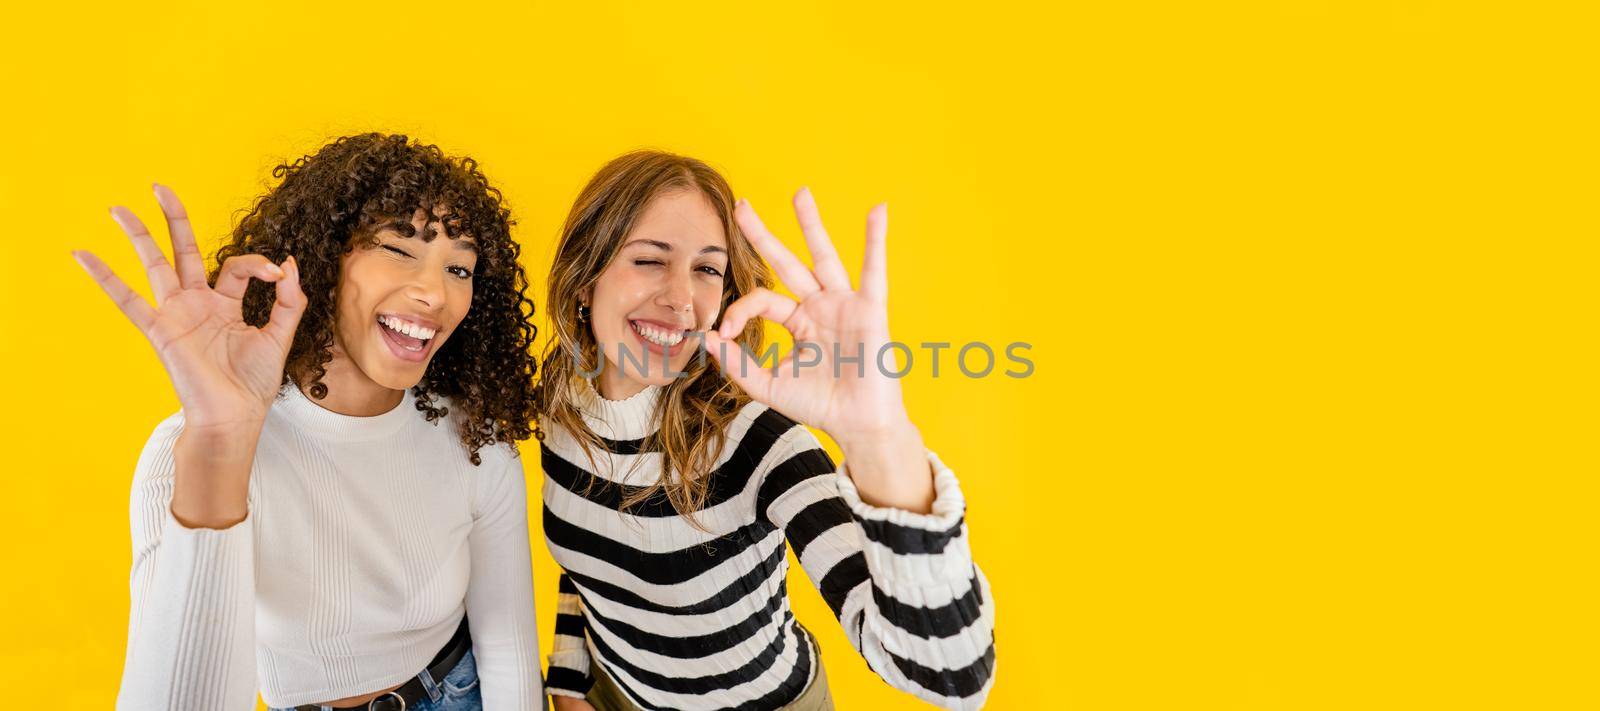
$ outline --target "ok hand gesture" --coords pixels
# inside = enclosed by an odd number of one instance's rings
[[[152,345],[169,376],[184,410],[186,433],[198,431],[222,434],[257,434],[278,391],[292,338],[307,301],[299,285],[299,273],[292,256],[279,267],[260,254],[233,256],[222,264],[215,286],[210,286],[185,207],[168,187],[156,185],[154,190],[167,222],[175,265],[168,260],[143,223],[127,207],[112,208],[112,217],[129,237],[142,263],[155,298],[154,307],[119,278],[101,259],[87,251],[73,251],[76,260]],[[262,329],[251,326],[242,317],[242,301],[250,278],[276,283],[276,302],[269,321]]]
[[[823,225],[810,190],[802,189],[794,197],[794,208],[814,263],[809,269],[769,231],[746,200],[738,202],[735,217],[743,232],[796,298],[761,288],[731,304],[723,315],[720,330],[707,334],[706,347],[722,363],[723,371],[751,397],[804,424],[824,430],[844,449],[849,471],[865,501],[925,512],[932,499],[932,479],[921,437],[905,413],[900,382],[880,370],[879,353],[888,342],[886,242],[887,206],[878,204],[867,216],[865,249],[859,289],[855,289]],[[733,360],[745,357],[735,344],[722,345],[756,316],[778,322],[793,335],[798,348],[770,371]],[[813,357],[797,363],[804,352]]]

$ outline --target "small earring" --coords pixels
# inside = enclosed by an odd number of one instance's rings
[[[588,305],[580,304],[577,311],[577,317],[579,322],[582,323],[588,322],[591,311]]]

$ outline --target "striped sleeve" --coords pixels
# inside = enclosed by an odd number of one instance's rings
[[[560,575],[554,643],[545,684],[548,694],[584,698],[592,685],[593,680],[590,674],[591,659],[585,644],[585,621],[577,589],[565,572]]]
[[[787,434],[787,455],[777,458],[765,475],[758,497],[759,510],[775,525],[782,528],[803,568],[838,618],[848,637],[876,673],[891,685],[938,706],[951,709],[980,709],[992,687],[995,662],[993,603],[986,578],[972,560],[964,520],[965,502],[954,474],[930,451],[927,456],[935,479],[936,498],[930,514],[870,506],[862,502],[843,465],[837,470],[814,436],[802,426]]]
[[[134,478],[130,505],[133,560],[131,579],[131,606],[125,664],[116,706],[121,711],[148,709],[214,709],[222,711],[244,711],[255,708],[254,603],[253,516],[224,530],[186,528],[170,514],[174,485],[173,449],[184,424],[179,414],[158,425],[143,451]]]

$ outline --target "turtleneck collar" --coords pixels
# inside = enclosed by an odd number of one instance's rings
[[[622,400],[608,400],[599,394],[592,380],[584,379],[584,384],[577,389],[578,395],[577,406],[591,430],[602,437],[614,440],[639,440],[652,433],[657,428],[654,420],[656,405],[662,391],[659,385],[647,385],[642,391]]]
[[[407,388],[399,404],[389,411],[375,416],[363,417],[344,415],[325,409],[302,393],[297,385],[290,383],[280,395],[274,409],[280,410],[300,428],[316,436],[329,439],[350,441],[378,439],[396,434],[405,423],[422,416],[416,411],[414,394]]]

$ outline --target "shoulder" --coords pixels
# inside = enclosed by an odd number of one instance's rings
[[[461,461],[467,471],[465,480],[469,487],[473,518],[478,519],[492,515],[496,512],[510,510],[520,512],[525,512],[527,485],[519,449],[515,444],[498,442],[478,448],[479,464],[474,465],[466,459],[469,450],[458,442],[461,452]]]
[[[183,431],[184,423],[184,413],[180,410],[166,418],[156,425],[146,442],[140,456],[136,471],[136,479],[149,478],[169,478],[173,475],[172,452],[177,440]]]
[[[511,471],[520,474],[522,470],[521,448],[518,443],[495,442],[480,447],[477,452],[481,462],[473,468],[482,472],[504,472]],[[470,449],[461,444],[464,458],[470,456]],[[467,460],[468,466],[472,464]]]
[[[476,451],[481,463],[473,465],[470,460],[473,450],[461,440],[464,429],[472,426],[453,397],[437,396],[433,405],[443,409],[446,415],[430,422],[422,409],[410,414],[415,419],[400,430],[399,437],[405,440],[404,444],[412,446],[425,445],[431,447],[439,447],[450,452],[452,460],[460,462],[467,470],[478,472],[503,470],[509,467],[520,467],[520,449],[517,443],[493,442],[481,445]]]
[[[546,413],[541,412],[535,417],[536,429],[544,434],[541,442],[548,445],[552,439],[574,439],[573,435],[564,424]]]
[[[426,421],[421,412],[415,413],[419,421],[402,430],[413,433],[404,446],[435,448],[446,455],[442,463],[466,489],[475,519],[514,504],[519,508],[524,504],[526,485],[519,443],[492,442],[481,445],[476,451],[479,463],[475,464],[470,460],[475,451],[461,439],[464,418],[450,401],[442,400],[449,410],[446,416],[432,422]]]
[[[476,451],[479,461],[476,466],[470,461],[473,450],[461,440],[465,418],[451,400],[443,398],[443,403],[448,409],[448,415],[435,422],[426,422],[421,412],[417,413],[421,426],[429,430],[432,436],[445,441],[439,444],[452,452],[452,457],[468,470],[480,477],[502,477],[508,472],[516,474],[520,478],[522,472],[521,443],[495,441],[481,445]]]

